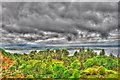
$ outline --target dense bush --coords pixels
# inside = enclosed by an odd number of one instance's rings
[[[113,69],[118,67],[118,62],[117,57],[112,58],[111,56],[104,56],[104,50],[102,51],[103,53],[100,53],[103,55],[96,55],[96,54],[93,50],[89,49],[88,48],[85,52],[85,49],[83,48],[79,50],[81,51],[75,52],[76,53],[72,56],[68,56],[69,54],[69,52],[68,51],[64,49],[60,50],[56,50],[56,51],[48,49],[44,51],[38,51],[40,52],[35,51],[31,51],[30,54],[20,54],[16,53],[12,55],[13,54],[5,52],[5,50],[1,50],[4,54],[5,56],[9,56],[15,58],[13,59],[15,63],[9,68],[7,72],[5,70],[1,71],[4,73],[2,75],[6,77],[6,75],[9,77],[16,77],[16,76],[21,74],[23,78],[77,78],[100,78],[102,77],[107,78],[112,77],[117,78],[116,74],[117,75],[118,73],[116,68],[116,72],[115,69]],[[6,64],[4,61],[4,65]]]
[[[92,67],[96,65],[97,66],[103,66],[108,69],[113,69],[113,68],[118,66],[118,60],[115,60],[111,58],[104,56],[96,56],[96,57],[88,59],[86,60],[88,61],[84,62],[84,67]]]
[[[105,68],[102,66],[101,65],[98,69],[99,74],[101,75],[105,75]]]

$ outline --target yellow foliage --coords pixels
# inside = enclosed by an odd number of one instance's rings
[[[53,64],[54,63],[58,63],[63,64],[64,62],[60,60],[54,59],[52,59]]]

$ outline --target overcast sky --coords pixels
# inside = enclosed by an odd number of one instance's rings
[[[69,1],[74,2],[118,2],[120,0],[43,0],[45,1],[41,0],[0,0],[3,2],[71,2]]]
[[[109,36],[111,40],[115,40],[118,38],[116,33],[114,32],[118,32],[118,3],[116,2],[12,2],[14,3],[8,2],[2,2],[4,3],[0,4],[0,8],[2,8],[2,10],[0,10],[2,17],[2,22],[0,31],[2,32],[2,36],[1,37],[3,41],[2,42],[14,43],[14,42],[18,43],[29,42],[35,43],[40,42],[38,43],[49,42],[57,43],[72,42],[76,42],[89,41],[92,39],[93,39],[98,42],[99,41],[105,38],[109,39]]]

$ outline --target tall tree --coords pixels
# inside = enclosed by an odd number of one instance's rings
[[[101,56],[104,56],[105,54],[105,50],[103,48],[102,51],[100,53]]]

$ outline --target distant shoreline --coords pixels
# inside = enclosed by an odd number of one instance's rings
[[[25,50],[23,49],[27,50],[34,49],[39,49],[37,50],[42,49],[46,49],[46,48],[50,49],[54,48],[52,49],[61,49],[62,48],[66,49],[70,49],[73,48],[71,49],[76,48],[82,48],[83,47],[88,48],[95,47],[93,48],[102,47],[114,47],[119,48],[120,46],[120,44],[118,43],[98,43],[94,44],[96,43],[92,44],[94,43],[90,44],[91,43],[87,44],[79,44],[75,43],[69,44],[46,44],[40,43],[42,44],[2,44],[1,43],[0,48],[3,48],[7,50]]]

